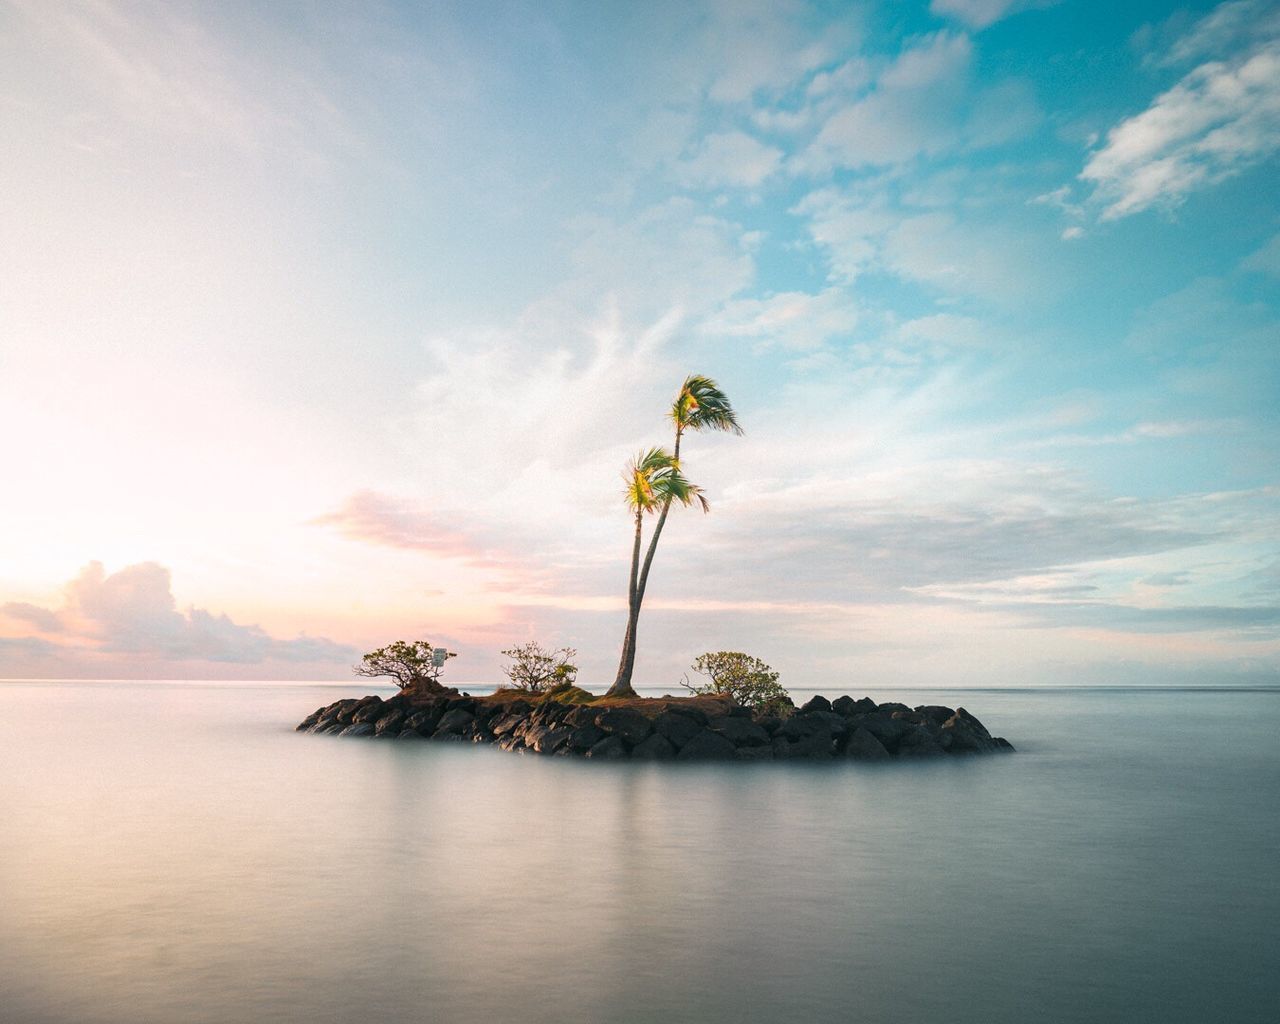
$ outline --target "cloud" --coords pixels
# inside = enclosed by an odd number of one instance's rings
[[[1261,247],[1246,257],[1241,264],[1242,268],[1251,271],[1264,273],[1280,279],[1280,234],[1277,234]]]
[[[750,188],[758,187],[778,170],[782,161],[782,152],[740,131],[710,134],[701,141],[692,155],[675,165],[676,178],[686,185],[711,188],[723,186]]]
[[[761,298],[734,299],[702,323],[701,330],[709,336],[753,341],[797,351],[814,350],[830,339],[849,336],[858,324],[859,316],[855,302],[843,288],[829,288],[819,293],[785,292]]]
[[[1011,80],[984,87],[975,86],[972,73],[973,44],[966,35],[939,31],[904,49],[876,78],[869,92],[836,109],[825,122],[810,147],[793,161],[793,170],[818,173],[833,167],[864,168],[895,165],[952,151],[996,146],[1028,131],[1041,117],[1035,99],[1026,83]]]
[[[951,17],[962,22],[972,28],[980,30],[1014,13],[1033,7],[1050,6],[1047,2],[1032,0],[932,0],[929,11],[940,17]]]
[[[1234,177],[1274,156],[1280,148],[1280,39],[1272,36],[1227,59],[1203,62],[1153,101],[1148,109],[1119,123],[1108,132],[1102,146],[1088,158],[1079,178],[1093,187],[1093,201],[1105,204],[1100,218],[1112,221],[1153,207],[1172,208],[1192,193]]]
[[[179,611],[173,595],[169,570],[155,562],[138,563],[108,575],[101,562],[90,562],[64,589],[64,604],[58,609],[11,603],[2,608],[4,615],[27,622],[44,635],[28,653],[80,659],[119,655],[128,656],[132,664],[142,661],[259,664],[270,661],[301,663],[347,663],[355,650],[324,638],[302,635],[289,640],[274,638],[258,626],[238,624],[227,616],[192,607]],[[34,639],[9,637],[8,642]]]

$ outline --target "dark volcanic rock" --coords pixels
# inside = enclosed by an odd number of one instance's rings
[[[377,719],[375,726],[375,735],[393,737],[399,734],[401,724],[405,717],[404,712],[396,708]]]
[[[623,740],[617,735],[609,735],[594,745],[586,752],[585,756],[590,758],[609,759],[622,759],[627,757],[627,751]]]
[[[574,750],[584,752],[588,750],[606,737],[604,731],[592,723],[587,723],[572,731],[568,741],[569,746]]]
[[[646,739],[652,731],[650,720],[642,713],[632,708],[616,707],[600,711],[595,718],[595,724],[609,734],[619,736],[631,748]]]
[[[785,719],[769,716],[753,717],[750,710],[722,698],[689,704],[676,699],[638,707],[564,704],[553,701],[471,697],[451,692],[430,695],[401,693],[385,700],[376,695],[338,700],[309,714],[296,728],[314,733],[496,744],[506,751],[531,751],[550,756],[587,756],[606,759],[633,757],[638,760],[770,760],[843,758],[854,760],[937,757],[1014,750],[1007,740],[993,736],[966,709],[924,704],[913,709],[892,701],[878,706],[871,699],[842,696],[831,702],[816,696]]]
[[[756,723],[747,718],[732,716],[725,716],[711,719],[707,727],[723,736],[736,746],[763,746],[768,744],[770,740],[769,734]]]
[[[674,747],[679,748],[700,731],[702,727],[692,716],[671,711],[665,711],[654,719],[653,725],[654,731],[667,739]]]
[[[857,760],[884,760],[890,757],[888,751],[878,739],[864,728],[859,727],[853,731],[844,750],[845,756]]]
[[[459,708],[455,708],[445,713],[440,719],[435,734],[436,738],[454,734],[461,734],[474,720],[474,716],[470,711]]]
[[[632,759],[643,760],[669,760],[676,757],[677,751],[673,744],[663,736],[655,732],[634,747],[631,753]]]
[[[736,749],[731,741],[705,727],[687,741],[678,753],[677,758],[681,761],[731,759],[736,756]]]

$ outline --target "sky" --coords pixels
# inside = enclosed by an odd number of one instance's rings
[[[734,403],[745,435],[687,435],[681,463],[712,505],[671,514],[640,619],[636,685],[673,688],[702,651],[742,649],[774,665],[784,684],[856,692],[889,685],[1256,684],[1280,677],[1280,2],[1194,4],[941,0],[917,3],[696,2],[224,3],[0,0],[0,678],[340,679],[368,649],[417,637],[460,652],[445,681],[497,680],[504,649],[528,641],[575,648],[588,687],[612,681],[624,628],[631,533],[620,470],[637,449],[672,442],[666,411],[686,374],[713,376]]]

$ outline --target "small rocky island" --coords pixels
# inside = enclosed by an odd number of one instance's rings
[[[376,695],[340,700],[316,710],[297,726],[298,731],[354,737],[494,744],[505,750],[560,756],[661,761],[830,759],[839,758],[867,761],[1013,751],[1013,746],[1001,737],[992,737],[980,721],[962,708],[928,705],[916,707],[843,696],[833,701],[817,695],[785,718],[753,715],[751,710],[718,696],[621,699],[595,698],[575,686],[535,695],[508,690],[477,697],[452,692],[423,694],[406,691],[386,699]]]

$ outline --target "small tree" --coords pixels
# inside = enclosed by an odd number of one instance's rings
[[[758,714],[785,717],[794,710],[794,705],[786,691],[778,682],[779,674],[763,661],[741,652],[721,651],[703,653],[693,663],[692,670],[709,678],[710,682],[692,684],[686,675],[681,685],[698,695],[718,695],[727,697]]]
[[[541,693],[565,683],[571,684],[575,682],[578,668],[571,660],[577,656],[577,651],[571,648],[547,649],[532,641],[500,652],[511,661],[511,665],[502,668],[515,689],[533,693]]]
[[[392,677],[402,689],[414,688],[429,691],[442,691],[446,689],[438,682],[446,660],[456,656],[456,652],[447,651],[443,648],[436,648],[425,640],[413,641],[398,641],[364,655],[360,664],[352,668],[357,675],[368,677]]]

